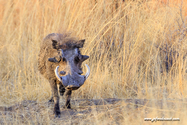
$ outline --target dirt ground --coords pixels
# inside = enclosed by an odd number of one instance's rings
[[[72,109],[67,109],[63,108],[64,104],[63,100],[60,102],[61,116],[60,118],[55,118],[53,114],[53,103],[46,102],[44,103],[38,103],[35,101],[26,100],[8,107],[0,106],[0,124],[117,124],[117,125],[129,123],[134,124],[152,124],[151,121],[144,121],[144,118],[162,118],[160,117],[169,118],[180,118],[180,121],[167,122],[165,121],[156,121],[161,124],[165,123],[169,124],[173,123],[174,124],[181,124],[186,123],[184,120],[184,116],[187,116],[184,109],[187,109],[187,99],[183,100],[158,100],[136,99],[118,99],[112,98],[110,99],[87,99],[71,100]]]

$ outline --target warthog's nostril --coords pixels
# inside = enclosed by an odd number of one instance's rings
[[[80,70],[78,73],[79,75],[83,74],[83,71]]]
[[[65,75],[67,73],[64,71],[60,71],[61,76],[62,75]]]

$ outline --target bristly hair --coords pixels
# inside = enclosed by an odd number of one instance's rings
[[[51,40],[56,40],[58,43],[59,48],[58,46],[58,48],[66,50],[64,49],[68,49],[81,48],[82,48],[84,44],[85,40],[84,39],[82,40],[77,40],[79,39],[75,37],[71,37],[70,34],[63,34],[53,33],[51,37]]]

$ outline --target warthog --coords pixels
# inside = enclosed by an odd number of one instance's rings
[[[87,73],[84,75],[80,75],[83,73],[82,70],[81,66],[83,61],[87,60],[90,57],[86,55],[81,55],[79,48],[82,48],[85,41],[86,40],[78,40],[78,39],[66,34],[61,34],[53,33],[46,36],[41,44],[38,62],[38,68],[40,72],[49,82],[51,87],[52,93],[52,98],[48,101],[54,102],[54,113],[56,117],[60,117],[59,98],[57,85],[59,85],[59,92],[61,96],[63,96],[65,92],[66,100],[65,107],[67,108],[71,108],[70,101],[72,90],[76,90],[82,86],[87,78],[88,78],[90,71],[88,65],[86,65],[87,69]]]

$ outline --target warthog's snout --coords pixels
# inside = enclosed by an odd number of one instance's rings
[[[58,74],[58,70],[59,66],[57,66],[55,70],[55,74],[58,80],[61,81],[65,88],[71,90],[75,90],[82,86],[88,77],[90,73],[90,69],[88,65],[86,64],[85,64],[87,68],[87,71],[85,75],[81,75],[77,73],[73,73],[72,75],[69,74],[65,76],[61,76]]]

